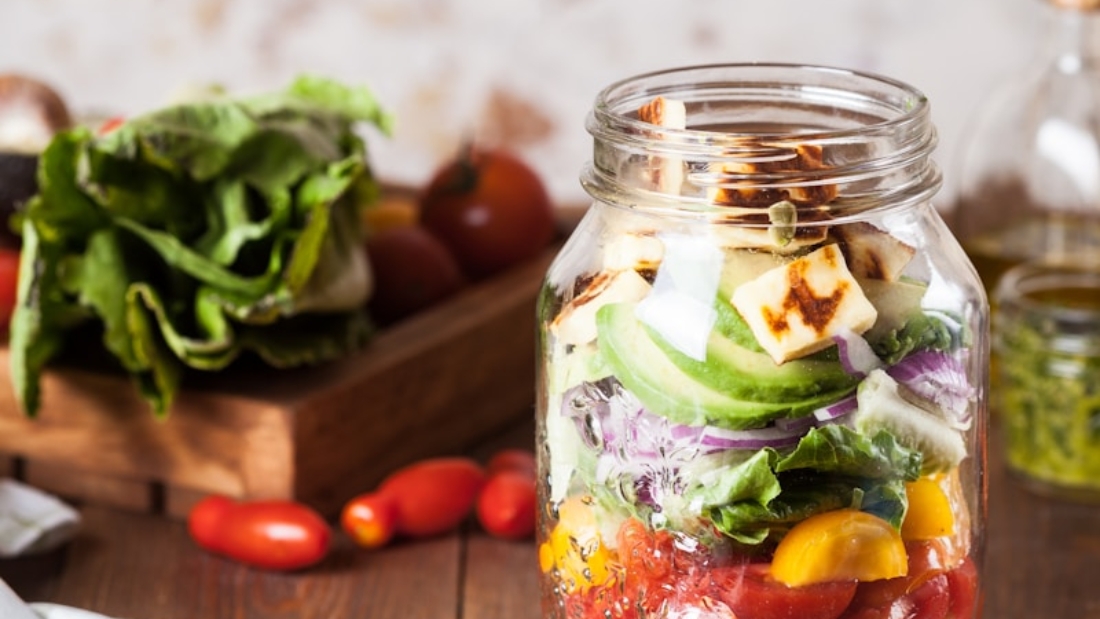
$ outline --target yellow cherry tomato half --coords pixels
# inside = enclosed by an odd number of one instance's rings
[[[559,507],[559,519],[547,540],[539,546],[539,564],[543,572],[555,570],[565,592],[569,594],[586,591],[592,587],[602,585],[610,578],[610,553],[600,536],[595,516],[586,502],[581,497],[569,497]]]
[[[907,552],[900,533],[888,522],[874,515],[854,509],[841,509],[814,515],[795,525],[780,542],[775,552],[771,568],[773,578],[791,587],[805,586],[817,583],[850,580],[869,581],[906,576],[908,568]]]
[[[907,541],[916,540],[929,540],[953,535],[955,531],[955,521],[953,509],[947,495],[942,486],[944,475],[925,476],[913,482],[905,483],[908,507],[901,529],[902,538]]]

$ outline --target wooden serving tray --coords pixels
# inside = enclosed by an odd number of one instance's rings
[[[556,247],[535,260],[468,288],[441,304],[381,331],[361,352],[330,364],[291,370],[253,368],[202,375],[184,385],[167,419],[156,419],[127,377],[78,367],[50,367],[42,378],[42,408],[35,419],[26,418],[17,408],[8,374],[8,349],[0,348],[0,470],[67,498],[182,517],[200,497],[213,492],[244,498],[295,498],[333,516],[350,497],[370,489],[392,469],[421,457],[463,452],[473,444],[534,414],[535,310],[536,297]]]

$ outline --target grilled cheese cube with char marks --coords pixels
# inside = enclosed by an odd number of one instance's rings
[[[683,130],[687,125],[686,107],[684,102],[659,96],[638,109],[638,119],[644,122],[665,128]],[[649,156],[649,179],[655,188],[662,193],[680,194],[685,175],[683,159],[678,156],[667,154]]]
[[[746,322],[761,346],[778,364],[819,351],[833,345],[833,337],[846,328],[860,335],[873,325],[877,317],[877,312],[847,267],[843,254],[835,244],[829,244],[787,264],[770,270],[736,288],[730,301]]]
[[[551,323],[550,329],[561,344],[577,346],[587,344],[597,338],[596,314],[601,306],[611,303],[637,301],[645,297],[649,292],[652,286],[632,268],[618,271],[603,271],[597,274],[579,294],[567,302],[560,312]]]
[[[737,187],[713,187],[708,189],[708,197],[714,204],[749,207],[765,207],[780,201],[787,200],[804,206],[819,206],[830,202],[837,197],[838,189],[834,183],[796,185],[784,188],[758,187],[746,183]],[[745,162],[739,161],[729,161],[710,164],[717,173],[739,174],[794,173],[801,171],[812,172],[827,169],[824,160],[824,151],[821,146],[813,144],[800,144],[790,149],[790,157],[772,161]]]

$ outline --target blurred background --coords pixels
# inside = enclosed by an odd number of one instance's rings
[[[5,0],[0,11],[0,71],[18,71],[43,79],[56,88],[79,116],[129,115],[163,105],[190,89],[217,82],[232,91],[255,92],[280,88],[303,71],[370,86],[397,121],[393,138],[371,140],[372,160],[383,179],[417,185],[467,137],[513,146],[543,174],[557,203],[585,201],[576,177],[592,146],[582,124],[596,92],[610,82],[641,72],[689,64],[760,60],[828,64],[884,73],[915,85],[928,94],[942,139],[937,158],[948,174],[937,207],[949,208],[954,190],[950,165],[984,92],[1030,59],[1043,35],[1040,0],[835,0],[812,2],[805,0],[692,0],[688,3],[651,0],[98,0]]]

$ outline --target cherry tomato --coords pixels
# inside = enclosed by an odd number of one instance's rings
[[[122,116],[114,116],[105,120],[96,130],[97,135],[104,136],[114,131],[124,124],[126,119]]]
[[[441,534],[455,529],[472,511],[479,493],[486,482],[485,470],[474,460],[463,457],[439,457],[416,462],[394,472],[379,485],[378,493],[393,501],[396,508],[398,532],[411,537],[426,537]]]
[[[526,539],[532,536],[535,530],[537,505],[536,484],[534,477],[526,472],[517,470],[504,470],[490,476],[486,484],[479,494],[476,508],[478,519],[483,528],[490,534],[503,539],[514,540]]]
[[[394,501],[389,497],[376,493],[367,493],[355,497],[344,506],[341,513],[341,527],[359,546],[370,549],[383,547],[393,538],[397,530],[397,510]]]
[[[502,471],[517,471],[527,474],[533,478],[537,476],[537,463],[534,453],[530,450],[518,448],[507,448],[496,452],[489,459],[486,466],[487,471],[490,476]]]
[[[470,146],[455,160],[447,163],[435,172],[420,200],[421,224],[444,243],[452,252],[465,272],[474,279],[481,279],[536,256],[548,246],[555,234],[554,210],[545,186],[535,171],[519,158],[503,150],[481,149]]]
[[[20,257],[20,251],[16,249],[0,247],[0,330],[8,330],[16,301],[18,284]]]
[[[752,563],[746,565],[717,568],[711,571],[715,582],[720,583],[717,596],[728,605],[738,619],[837,619],[846,609],[856,593],[857,583],[853,581],[824,582],[798,587],[789,587],[770,577],[768,564]]]
[[[366,251],[374,277],[374,291],[368,303],[368,309],[372,317],[382,325],[388,325],[430,306],[448,297],[463,287],[465,280],[456,261],[438,240],[422,228],[415,226],[397,226],[380,230],[369,236],[366,242]]]
[[[908,568],[907,576],[861,583],[844,619],[891,619],[895,617],[906,617],[910,619],[945,619],[953,603],[950,588],[951,580],[947,575],[949,568],[946,564],[943,546],[935,541],[907,542]],[[970,593],[971,605],[974,596]],[[960,576],[960,587],[964,584]]]
[[[947,616],[955,619],[968,619],[979,616],[982,604],[980,595],[977,568],[968,556],[961,565],[946,573],[950,595],[950,609]]]
[[[317,512],[301,503],[285,500],[264,500],[237,502],[215,496],[199,501],[189,515],[188,527],[194,540],[206,550],[255,567],[273,570],[297,570],[316,564],[327,555],[331,537],[330,527]]]
[[[234,505],[233,499],[220,495],[211,495],[203,499],[192,507],[187,520],[188,530],[193,540],[200,546],[207,549],[214,549],[218,545],[220,538],[220,525],[229,509]]]
[[[897,617],[903,617],[907,619],[946,619],[950,604],[949,582],[945,573],[939,573],[922,582],[914,588],[907,591],[903,585],[899,587],[895,581],[904,579],[890,579],[890,581],[877,581],[860,584],[861,591],[857,595],[848,613],[844,615],[844,619],[893,619]],[[864,587],[892,590],[891,594],[885,595],[880,591],[870,597],[888,597],[889,599],[880,605],[868,606],[868,598],[864,597]]]

